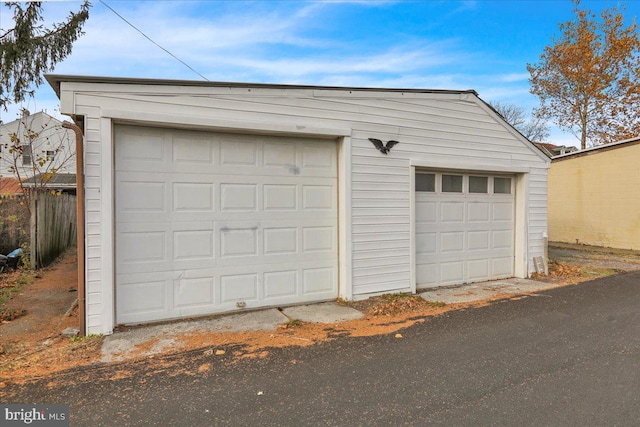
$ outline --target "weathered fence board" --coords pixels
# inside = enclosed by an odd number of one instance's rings
[[[31,193],[31,263],[33,268],[39,268],[47,265],[68,248],[76,244],[76,195],[64,193],[60,194],[44,191]]]

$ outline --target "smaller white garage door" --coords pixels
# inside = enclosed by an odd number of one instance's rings
[[[511,176],[489,175],[447,172],[418,172],[416,176],[416,281],[419,288],[458,284],[512,277],[514,268],[514,181]]]
[[[337,297],[337,170],[335,141],[267,136],[236,135],[117,125],[115,132],[116,181],[116,318],[118,323],[134,323],[208,314],[233,310],[325,300]]]

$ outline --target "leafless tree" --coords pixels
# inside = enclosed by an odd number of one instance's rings
[[[524,108],[512,103],[496,101],[491,103],[492,107],[511,125],[519,131],[524,136],[531,141],[540,142],[545,141],[549,136],[549,126],[541,119],[536,117],[528,119]]]

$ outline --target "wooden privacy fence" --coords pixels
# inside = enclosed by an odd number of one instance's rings
[[[47,191],[33,191],[31,195],[31,228],[30,232],[31,264],[33,268],[39,268],[47,265],[68,248],[76,244],[76,195],[64,193],[60,194]]]

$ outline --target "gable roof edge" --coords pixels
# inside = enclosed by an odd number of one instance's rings
[[[488,103],[481,98],[476,94],[475,98],[478,105],[484,110],[495,118],[513,135],[523,143],[537,156],[546,163],[546,168],[550,169],[551,159],[547,156],[527,138],[514,127],[505,120],[503,116]]]
[[[393,93],[413,93],[436,94],[450,94],[457,95],[472,94],[477,96],[477,92],[472,89],[460,90],[438,89],[394,88],[359,87],[303,85],[263,83],[224,82],[216,81],[184,80],[138,78],[92,76],[70,75],[45,74],[45,78],[50,85],[54,90],[57,96],[60,97],[60,86],[62,82],[79,83],[111,84],[134,85],[169,86],[236,88],[290,89],[324,90]]]

